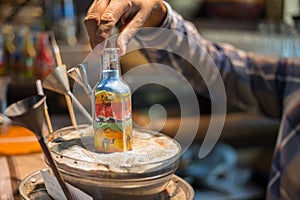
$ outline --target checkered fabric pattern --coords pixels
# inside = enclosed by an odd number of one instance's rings
[[[195,90],[207,96],[207,85],[203,84],[203,77],[199,73],[195,73],[193,66],[189,65],[186,60],[194,60],[198,63],[201,63],[202,67],[215,66],[221,74],[225,87],[228,102],[251,112],[259,112],[269,117],[281,119],[281,123],[280,127],[271,170],[266,199],[300,199],[299,186],[292,183],[293,175],[299,177],[300,170],[296,170],[300,168],[300,134],[300,59],[294,58],[283,58],[276,56],[267,56],[243,51],[228,44],[216,43],[207,40],[201,37],[198,31],[193,24],[185,20],[166,3],[168,13],[164,22],[161,27],[178,32],[183,34],[166,35],[159,31],[148,34],[137,34],[136,38],[143,47],[153,47],[142,50],[152,63],[161,63],[166,64],[174,68],[185,76],[193,86]],[[172,54],[172,48],[175,49],[185,48],[187,59],[184,59],[177,55]],[[213,77],[214,72],[210,72],[209,76]],[[213,62],[206,61],[211,58]],[[170,48],[169,51],[161,50]],[[298,178],[299,185],[300,179]]]

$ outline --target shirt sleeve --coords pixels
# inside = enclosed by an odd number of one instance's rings
[[[263,113],[268,116],[273,117],[279,117],[282,112],[282,101],[284,97],[284,81],[287,74],[287,66],[294,65],[300,66],[300,63],[285,58],[281,58],[277,56],[264,56],[257,54],[243,51],[229,44],[212,42],[203,38],[195,26],[190,22],[183,19],[182,16],[172,9],[168,3],[165,3],[167,10],[167,15],[160,28],[155,28],[152,30],[141,31],[137,34],[136,38],[144,49],[142,51],[151,62],[167,64],[183,74],[189,81],[195,90],[204,95],[207,95],[211,85],[213,85],[218,73],[220,74],[224,83],[227,98],[227,102],[231,105],[234,105],[246,111]]]

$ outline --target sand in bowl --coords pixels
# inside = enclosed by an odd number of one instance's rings
[[[65,180],[71,184],[81,189],[96,199],[155,199],[155,196],[164,191],[172,177],[178,167],[181,150],[180,145],[173,139],[163,134],[146,130],[133,129],[133,150],[125,152],[103,153],[96,153],[94,150],[94,144],[93,131],[92,126],[82,125],[77,128],[71,127],[67,127],[56,131],[47,137],[49,147]],[[107,143],[107,148],[109,148],[109,143]]]

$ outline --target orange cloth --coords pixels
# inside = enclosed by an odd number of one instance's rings
[[[27,154],[37,152],[41,152],[41,149],[37,139],[36,138],[34,134],[34,133],[27,129],[20,126],[9,126],[5,132],[6,133],[0,134],[0,154],[6,155]]]

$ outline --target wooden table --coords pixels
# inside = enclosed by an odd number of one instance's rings
[[[3,156],[0,156],[0,200],[17,200],[21,199],[18,188],[20,183],[24,178],[30,174],[43,168],[47,167],[44,162],[42,153],[35,153],[31,154],[21,155]]]

